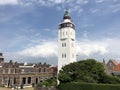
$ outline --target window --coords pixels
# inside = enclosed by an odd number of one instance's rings
[[[64,54],[65,59],[66,58],[66,54]]]
[[[64,37],[64,33],[63,31],[63,35]]]
[[[14,75],[16,73],[16,69],[14,69]]]
[[[26,84],[26,78],[24,76],[22,79],[22,84]]]
[[[21,73],[25,73],[25,70],[23,69],[21,69]]]
[[[64,54],[62,54],[62,58],[66,58],[66,53]]]
[[[64,44],[62,42],[62,47],[64,47]]]
[[[46,72],[46,68],[44,68],[44,72]]]
[[[67,31],[66,34],[67,36]]]
[[[112,66],[112,63],[110,61],[110,66]]]
[[[66,47],[66,43],[62,43],[62,47]]]
[[[62,37],[62,32],[60,30],[60,37]]]
[[[59,29],[67,27],[71,27],[71,28],[75,29],[75,28],[74,24],[70,23],[63,23],[59,25]]]
[[[66,43],[64,43],[65,48],[66,47]]]
[[[64,58],[64,55],[62,53],[62,58]]]
[[[74,58],[74,54],[72,54],[72,58]]]
[[[74,47],[74,43],[71,43],[71,46]]]
[[[43,69],[39,68],[39,73],[43,71],[41,70]]]
[[[5,74],[5,69],[3,69],[3,74]]]
[[[14,84],[16,84],[16,78],[14,78]]]
[[[31,77],[28,77],[28,84],[31,84]]]
[[[8,72],[9,75],[11,73],[11,69],[9,67]]]

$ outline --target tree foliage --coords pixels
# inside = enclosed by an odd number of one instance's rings
[[[44,81],[37,84],[37,87],[41,87],[44,86],[48,87],[53,86],[57,86],[57,79],[55,78],[51,79],[48,79]]]
[[[112,80],[113,81],[115,82],[113,83],[120,83],[119,80],[120,82],[120,79],[116,77],[107,75],[104,71],[105,71],[104,66],[102,63],[95,61],[97,60],[91,59],[86,59],[88,60],[77,61],[79,62],[70,63],[70,64],[65,66],[61,69],[59,73],[58,78],[60,81],[61,82],[70,82],[74,81],[78,82],[76,81],[82,82],[97,83],[108,83],[112,84]]]

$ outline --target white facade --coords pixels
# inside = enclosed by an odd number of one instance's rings
[[[58,73],[60,69],[61,70],[62,67],[70,63],[75,62],[76,62],[76,51],[75,36],[75,29],[74,25],[71,20],[71,16],[70,18],[69,14],[67,10],[64,15],[63,20],[59,25],[58,36],[58,41],[59,45],[58,50]]]

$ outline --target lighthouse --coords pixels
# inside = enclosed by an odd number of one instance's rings
[[[63,66],[64,66],[73,62],[76,62],[76,51],[75,36],[75,26],[71,19],[70,15],[67,9],[64,14],[62,22],[59,24],[58,33],[58,46],[59,44],[58,49],[58,74],[59,72]]]

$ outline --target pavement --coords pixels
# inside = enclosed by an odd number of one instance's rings
[[[0,90],[16,90],[18,89],[14,89],[4,87],[0,87]],[[18,90],[34,90],[34,88],[30,88],[32,87],[29,88],[19,89]]]

